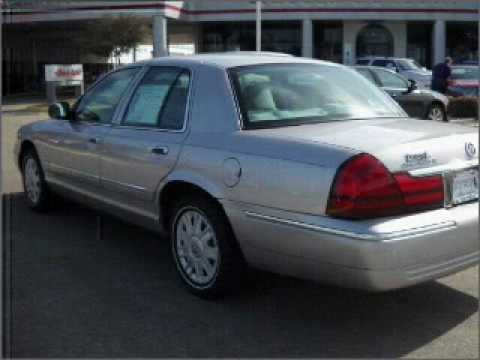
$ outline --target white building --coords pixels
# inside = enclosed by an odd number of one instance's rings
[[[480,2],[476,0],[311,0],[272,1],[265,0],[262,4],[262,50],[278,51],[350,64],[358,57],[368,55],[411,57],[428,67],[443,60],[447,54],[457,61],[478,60]],[[101,2],[83,1],[50,3],[49,8],[45,8],[44,2],[27,2],[24,8],[15,7],[4,11],[4,77],[10,78],[3,88],[10,92],[17,91],[12,84],[29,84],[30,78],[40,82],[42,68],[45,63],[60,63],[79,62],[90,64],[98,61],[71,44],[76,30],[87,20],[110,15],[131,14],[142,16],[151,23],[152,35],[148,40],[153,46],[153,51],[157,56],[166,55],[169,48],[176,52],[189,51],[203,52],[237,50],[255,50],[255,2],[249,0],[225,1],[169,1],[163,2],[141,1],[105,1]]]

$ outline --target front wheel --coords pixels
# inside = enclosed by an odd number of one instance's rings
[[[49,194],[42,167],[38,157],[34,150],[27,150],[22,158],[22,174],[24,190],[28,204],[34,211],[43,211],[48,208]]]
[[[449,121],[448,120],[445,108],[442,105],[438,104],[432,104],[429,109],[427,116],[427,119],[435,121],[445,122]]]
[[[239,277],[243,263],[241,254],[238,248],[228,221],[220,206],[207,197],[192,195],[181,200],[174,206],[173,219],[171,226],[171,241],[173,257],[179,274],[183,282],[192,293],[204,298],[213,298],[224,294],[232,290],[239,282]]]

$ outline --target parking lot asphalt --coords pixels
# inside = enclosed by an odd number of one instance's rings
[[[216,302],[201,300],[188,293],[179,281],[170,256],[168,241],[157,234],[104,215],[102,231],[98,229],[100,215],[93,210],[65,201],[59,201],[55,209],[45,214],[31,213],[22,197],[18,173],[11,158],[12,139],[18,126],[34,119],[36,115],[22,114],[14,117],[10,114],[3,119],[2,158],[5,169],[2,173],[6,192],[4,245],[5,313],[6,356],[16,357],[326,357],[479,358],[478,266],[441,280],[393,292],[374,294],[338,288],[261,272],[251,272],[235,294]]]

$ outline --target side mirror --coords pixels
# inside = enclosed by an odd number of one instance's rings
[[[55,119],[65,120],[69,118],[71,111],[69,103],[65,102],[58,102],[49,106],[48,111],[50,118]]]
[[[409,79],[408,82],[409,83],[408,90],[409,93],[412,92],[418,88],[417,85],[416,81],[412,79]]]

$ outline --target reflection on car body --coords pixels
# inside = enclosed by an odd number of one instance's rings
[[[26,198],[34,210],[45,210],[50,204],[50,193],[54,192],[75,198],[134,222],[169,232],[173,257],[180,277],[189,290],[201,296],[211,297],[235,288],[245,265],[281,273],[346,286],[380,291],[408,286],[459,271],[478,262],[478,153],[470,151],[479,145],[474,129],[447,124],[411,120],[392,99],[353,69],[332,63],[276,55],[248,56],[239,53],[156,59],[115,70],[98,81],[71,110],[65,103],[50,107],[51,119],[21,127],[16,148],[16,157],[23,176]]]

